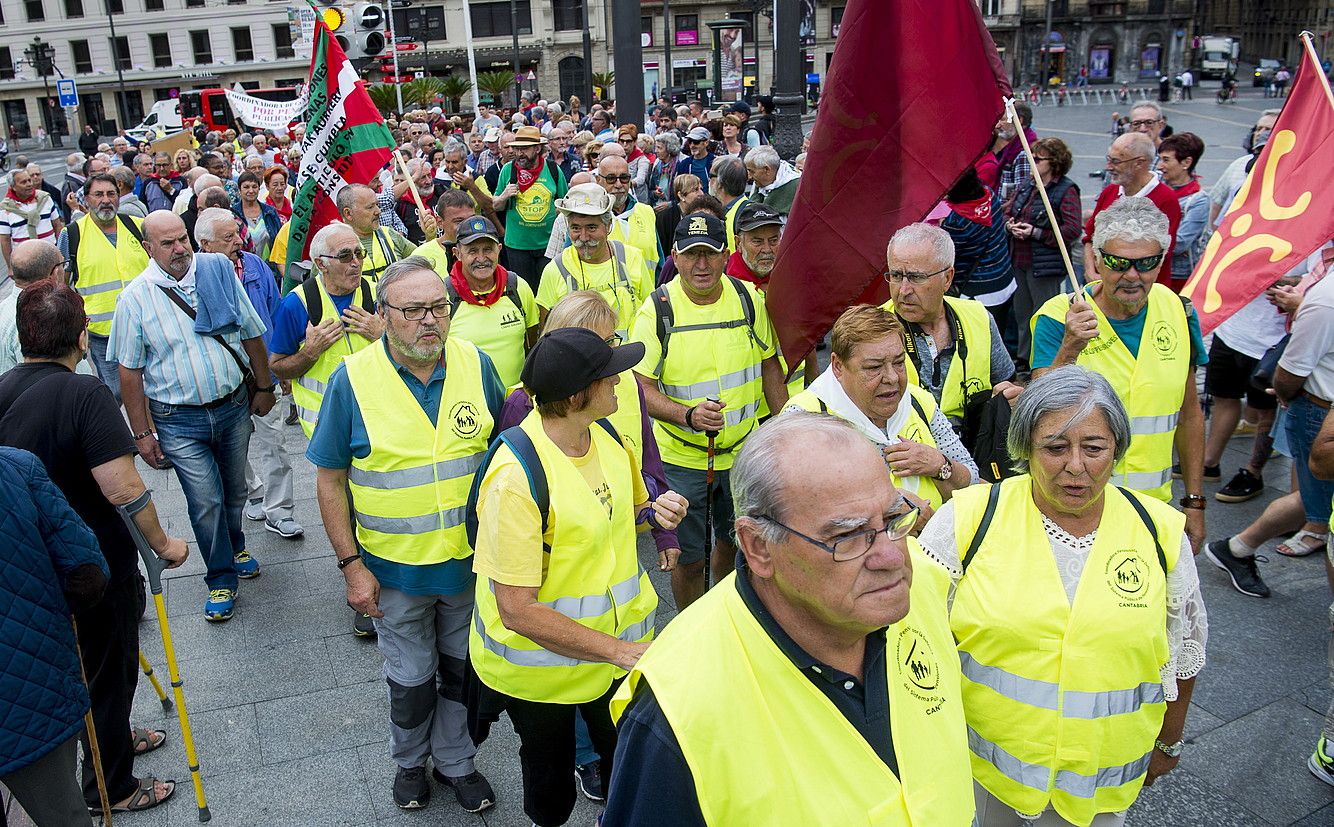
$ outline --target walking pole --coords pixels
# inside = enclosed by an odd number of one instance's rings
[[[711,580],[712,568],[711,559],[714,543],[713,513],[712,504],[712,490],[714,479],[715,440],[719,431],[706,431],[707,442],[706,465],[705,527],[704,548],[704,570],[705,592],[711,587]],[[718,403],[718,399],[710,398],[706,401]]]
[[[141,649],[139,652],[139,661],[142,672],[148,678],[156,693],[163,708],[164,712],[169,711],[172,707],[172,702],[166,694],[154,674],[153,668],[151,664],[146,658]]]
[[[199,763],[191,728],[183,690],[183,683],[177,662],[162,589],[161,574],[166,565],[151,549],[145,537],[133,519],[133,515],[126,506],[116,506],[132,537],[143,561],[148,575],[150,590],[153,596],[171,684],[183,742],[194,788],[200,822],[208,822],[211,816],[205,797]],[[146,497],[141,499],[145,506],[148,501]]]
[[[112,823],[111,807],[101,757],[91,706],[84,716],[84,721],[88,736],[95,777],[101,805],[104,827],[111,827]],[[79,661],[82,678],[86,686],[88,684],[82,649],[78,642],[78,627],[76,619],[71,615],[70,621],[74,632],[76,649]]]
[[[1066,244],[1060,229],[1061,225],[1059,218],[1055,212],[1040,177],[1034,157],[1023,127],[1015,110],[1013,98],[1005,98],[1006,118],[1014,125],[1033,178],[1034,186],[1042,201],[1066,269],[1073,296],[1079,296],[1080,288]]]

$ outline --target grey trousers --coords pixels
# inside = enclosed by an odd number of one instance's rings
[[[450,595],[413,595],[382,587],[378,604],[385,617],[376,619],[377,647],[385,660],[384,673],[389,688],[390,710],[390,756],[402,768],[423,767],[430,756],[436,769],[446,776],[457,777],[473,773],[476,748],[467,732],[467,715],[463,700],[463,681],[468,643],[468,630],[474,604],[472,592]]]
[[[975,824],[979,827],[1067,827],[1071,824],[1053,810],[1049,808],[1036,818],[1026,818],[994,796],[978,783],[974,782],[976,813]],[[1119,813],[1100,813],[1094,817],[1090,827],[1121,827],[1125,824],[1126,812]]]
[[[1067,282],[1066,278],[1034,277],[1031,272],[1021,270],[1015,267],[1016,291],[1013,296],[1013,310],[1018,330],[1018,360],[1025,364],[1030,364],[1032,345],[1030,319],[1047,300],[1061,293]]]
[[[247,500],[262,499],[266,521],[274,523],[293,516],[294,503],[293,492],[293,469],[284,445],[283,434],[286,406],[279,400],[265,417],[250,415],[255,428],[251,438],[251,445],[256,449],[255,458],[246,464]]]
[[[34,823],[42,827],[91,827],[92,823],[76,773],[78,739],[77,735],[57,747],[35,762],[0,778]]]

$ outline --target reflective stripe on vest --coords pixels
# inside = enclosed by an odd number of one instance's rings
[[[450,337],[445,344],[445,377],[437,419],[432,423],[391,362],[383,344],[367,348],[347,358],[345,364],[355,401],[361,412],[371,450],[365,458],[354,457],[348,475],[358,542],[371,555],[406,565],[427,565],[469,556],[472,552],[463,528],[468,492],[493,428],[483,389],[480,356],[474,344]]]
[[[1086,825],[1099,813],[1126,810],[1138,795],[1166,707],[1160,670],[1170,657],[1166,629],[1166,572],[1177,564],[1185,517],[1169,506],[1130,492],[1155,526],[1152,536],[1126,496],[1110,487],[1103,498],[1103,514],[1072,601],[1052,560],[1047,534],[1032,500],[1032,478],[1024,474],[1002,482],[991,526],[957,585],[950,618],[959,651],[974,779],[1007,806],[1023,813],[1040,813],[1050,805],[1066,821]],[[992,487],[973,486],[954,493],[956,544],[970,546]]]
[[[1191,336],[1186,313],[1180,297],[1165,286],[1151,284],[1137,356],[1132,356],[1095,300],[1088,301],[1098,319],[1099,335],[1090,341],[1077,359],[1077,363],[1104,376],[1123,401],[1131,419],[1132,437],[1129,449],[1114,470],[1113,482],[1167,502],[1171,499],[1171,470],[1175,432],[1184,400],[1186,381],[1191,372]],[[1070,297],[1060,296],[1046,302],[1033,317],[1030,326],[1035,329],[1038,316],[1045,316],[1063,325]],[[1094,281],[1087,288],[1090,296],[1100,283]]]
[[[722,389],[732,389],[741,387],[761,377],[760,365],[756,364],[701,382],[689,385],[660,385],[663,392],[670,396],[682,398],[711,397],[720,396]]]
[[[88,330],[92,335],[109,336],[118,296],[125,286],[147,268],[150,258],[142,245],[123,224],[134,221],[136,227],[140,226],[140,220],[130,217],[117,217],[116,243],[113,247],[106,235],[95,223],[91,215],[86,215],[77,222],[78,243],[76,252],[78,280],[73,287],[84,299],[84,311],[89,320]]]
[[[868,719],[890,731],[898,766],[892,773],[869,743],[814,683],[781,651],[738,594],[736,573],[723,580],[667,626],[613,697],[612,718],[621,720],[642,682],[648,682],[690,768],[704,822],[712,827],[759,824],[768,827],[808,827],[812,825],[875,825],[879,827],[968,827],[974,810],[958,670],[944,606],[950,579],[943,569],[929,562],[914,539],[907,541],[914,568],[908,614],[884,631],[887,709],[867,710]],[[739,746],[744,747],[745,761],[737,759]]]
[[[609,496],[610,510],[570,459],[548,437],[535,410],[519,425],[533,444],[547,482],[549,499],[547,535],[538,539],[551,550],[536,600],[578,624],[629,643],[652,639],[657,596],[637,556],[633,495],[635,484],[628,448],[600,426],[590,428],[594,458]],[[479,574],[475,590],[474,618],[470,633],[470,654],[479,679],[498,692],[535,702],[582,703],[600,697],[623,671],[607,663],[586,661],[552,652],[507,628],[501,619],[493,581]],[[487,495],[498,470],[520,462],[504,442],[489,463],[478,492],[478,550],[485,555],[493,554],[485,538],[495,535],[485,527],[510,516],[493,512],[495,498]]]
[[[566,251],[575,252],[571,246],[551,260],[569,291],[592,290],[599,293],[616,312],[618,329],[623,341],[628,339],[628,331],[634,316],[645,296],[638,296],[630,280],[627,267],[625,245],[620,241],[608,241],[612,254],[613,282],[605,285],[580,284],[564,260]]]
[[[358,334],[345,330],[343,335],[322,353],[306,372],[293,381],[293,401],[297,408],[300,425],[307,438],[312,437],[329,378],[345,357],[363,349],[374,342]],[[310,278],[317,278],[322,309],[320,316],[322,320],[340,317],[323,284],[323,276],[314,273]],[[306,290],[298,288],[292,291],[306,308]],[[360,290],[360,285],[353,293],[353,303],[359,302]],[[370,286],[370,296],[374,298],[375,290],[373,282]]]

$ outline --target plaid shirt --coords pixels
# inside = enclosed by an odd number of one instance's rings
[[[1031,168],[1026,154],[1021,152],[1017,155],[1012,163],[1001,170],[1000,183],[1000,194],[1003,203],[1009,201],[1023,182],[1031,181]]]

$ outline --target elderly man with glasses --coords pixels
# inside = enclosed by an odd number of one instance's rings
[[[1168,126],[1166,117],[1159,105],[1151,101],[1138,101],[1132,108],[1130,112],[1130,131],[1147,135],[1153,142],[1155,148],[1160,144],[1161,140],[1173,134],[1173,130]]]
[[[1148,135],[1140,132],[1131,132],[1117,137],[1112,143],[1106,155],[1106,167],[1111,181],[1098,196],[1094,209],[1086,223],[1084,237],[1084,274],[1092,274],[1095,270],[1095,254],[1093,240],[1096,216],[1118,200],[1125,197],[1143,197],[1148,199],[1167,217],[1169,225],[1169,238],[1162,264],[1157,274],[1158,282],[1171,287],[1171,264],[1174,242],[1181,220],[1180,204],[1175,191],[1161,180],[1155,168],[1156,141]]]
[[[1034,379],[1054,367],[1077,363],[1104,376],[1122,399],[1131,418],[1131,444],[1123,459],[1116,465],[1112,483],[1168,502],[1172,497],[1173,449],[1178,453],[1186,495],[1179,501],[1186,514],[1186,531],[1197,553],[1205,534],[1203,485],[1204,422],[1195,384],[1195,368],[1208,361],[1194,307],[1154,280],[1172,244],[1167,219],[1148,198],[1132,197],[1119,200],[1097,215],[1092,241],[1097,253],[1095,268],[1100,280],[1091,281],[1075,299],[1063,294],[1044,303],[1032,320],[1033,342],[1032,364]]]

